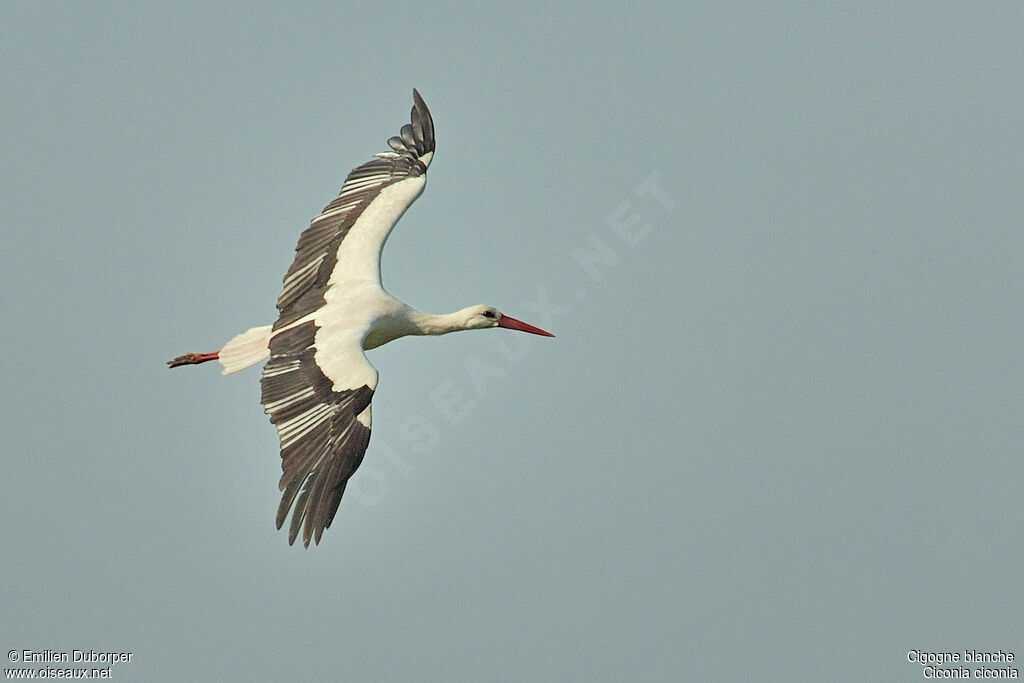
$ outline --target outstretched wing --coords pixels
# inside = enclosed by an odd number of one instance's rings
[[[350,172],[338,195],[303,232],[277,302],[279,314],[269,341],[270,359],[262,371],[262,404],[279,433],[283,473],[279,486],[283,493],[277,516],[278,529],[292,511],[288,543],[293,543],[301,527],[305,546],[318,541],[335,516],[348,481],[361,462],[370,438],[372,396],[377,383],[377,373],[364,356],[361,344],[369,329],[370,319],[362,320],[358,293],[368,291],[355,282],[380,289],[380,253],[391,230],[425,187],[425,174],[435,148],[433,121],[421,96],[414,89],[411,122],[387,142],[392,151],[382,153]]]
[[[275,522],[280,529],[293,506],[288,543],[293,543],[303,527],[303,541],[307,548],[312,538],[319,544],[323,531],[331,525],[349,479],[360,464],[369,442],[371,423],[370,403],[377,383],[377,373],[361,349],[362,330],[351,330],[329,339],[318,338],[318,329],[312,320],[273,335],[269,345],[271,357],[264,368],[261,382],[263,407],[277,429],[280,440],[283,473],[279,485],[283,493]],[[318,344],[331,347],[332,366],[344,368],[347,381],[341,385],[328,379],[317,363]]]
[[[410,123],[403,126],[400,135],[387,140],[392,151],[381,153],[350,172],[336,198],[314,219],[299,239],[294,260],[284,278],[283,288],[278,298],[279,317],[274,329],[286,326],[324,306],[324,293],[331,284],[357,279],[370,279],[380,283],[379,255],[391,230],[406,210],[422,192],[425,185],[425,174],[435,148],[434,130],[431,115],[419,92],[413,90],[414,103]]]

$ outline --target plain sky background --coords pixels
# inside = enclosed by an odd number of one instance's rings
[[[715,3],[679,5],[507,3],[23,3],[0,8],[3,269],[1,647],[7,649],[133,651],[132,662],[114,667],[114,680],[921,680],[907,650],[1004,649],[1023,657],[1024,413],[1024,126],[1024,8],[1018,3]],[[258,369],[224,379],[212,365],[168,372],[164,361],[186,351],[212,350],[249,325],[268,324],[300,230],[336,193],[347,171],[376,154],[407,120],[415,85],[433,110],[438,144],[426,191],[401,222],[384,252],[384,285],[417,308],[440,312],[484,302],[557,333],[553,341],[499,330],[397,342],[370,355],[381,374],[370,450],[320,547],[290,547],[274,526],[280,468],[276,435],[259,406]]]

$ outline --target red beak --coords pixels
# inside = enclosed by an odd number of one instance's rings
[[[498,327],[521,331],[543,336],[554,337],[555,335],[536,327],[506,315],[503,315],[498,321]]]

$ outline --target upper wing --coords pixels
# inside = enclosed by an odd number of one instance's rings
[[[279,433],[283,473],[279,485],[283,493],[277,515],[277,528],[281,527],[294,503],[288,543],[293,544],[304,521],[303,542],[307,547],[314,536],[317,543],[334,518],[348,481],[361,462],[370,438],[370,404],[377,382],[377,372],[362,353],[361,341],[365,331],[357,329],[345,330],[326,340],[312,320],[274,334],[269,345],[271,358],[264,368],[261,382],[263,407]],[[341,386],[327,378],[317,363],[317,345],[330,346],[334,364],[345,368],[347,381]]]
[[[380,282],[379,258],[381,250],[391,230],[405,211],[421,193],[425,185],[425,174],[435,148],[434,128],[430,113],[420,94],[414,89],[411,122],[402,127],[400,135],[387,140],[392,152],[384,152],[350,172],[336,198],[314,219],[299,239],[294,260],[284,278],[283,288],[278,298],[279,318],[273,329],[283,327],[319,309],[324,303],[323,295],[329,285],[348,279],[371,279]]]

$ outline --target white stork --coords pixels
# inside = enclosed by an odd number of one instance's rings
[[[387,237],[401,216],[422,192],[435,147],[434,128],[429,109],[414,88],[411,121],[387,141],[392,151],[384,152],[350,172],[339,193],[301,235],[277,301],[279,317],[272,326],[254,327],[228,341],[218,352],[186,354],[168,362],[170,367],[219,360],[228,375],[269,359],[263,369],[261,402],[279,434],[283,473],[279,486],[283,493],[275,521],[280,529],[293,506],[288,542],[292,545],[302,527],[304,545],[320,540],[336,514],[347,483],[362,461],[370,436],[372,399],[379,375],[363,353],[406,335],[440,335],[455,331],[501,327],[546,336],[552,334],[504,314],[489,305],[478,305],[441,315],[422,313],[389,294],[381,285],[380,256]]]

